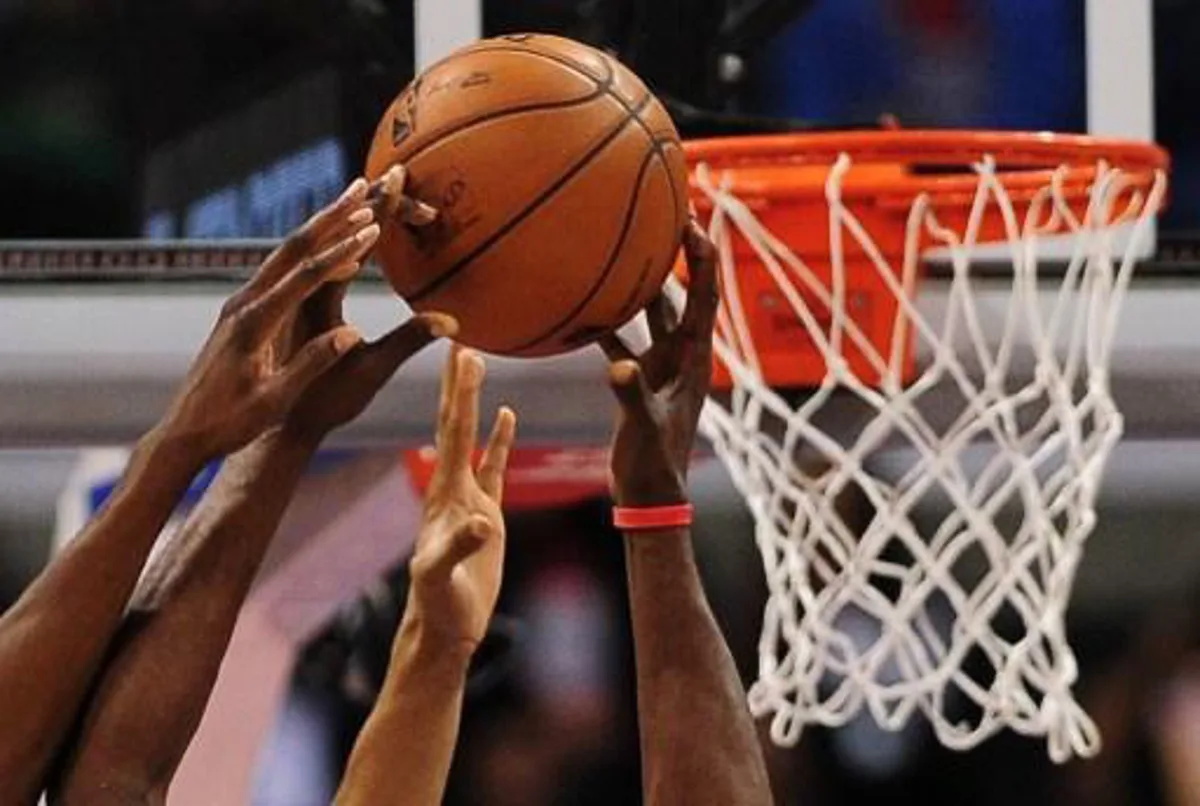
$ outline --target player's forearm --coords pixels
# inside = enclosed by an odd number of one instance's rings
[[[54,787],[57,803],[90,803],[97,792],[114,785],[145,795],[164,792],[200,722],[240,611],[272,538],[313,450],[270,434],[228,459],[208,493],[171,544],[156,558],[134,596],[134,601]]]
[[[772,802],[765,765],[735,664],[707,603],[698,574],[687,530],[629,535],[626,539],[629,591],[635,648],[645,801],[650,805],[697,804],[764,806]]]
[[[150,434],[137,446],[119,487],[96,518],[65,549],[0,620],[0,712],[4,729],[0,731],[0,789],[18,803],[32,802],[43,784],[46,770],[73,722],[111,641],[154,542],[200,465],[158,434]]]
[[[424,634],[420,624],[406,617],[397,636],[384,688],[354,747],[336,802],[337,806],[373,806],[384,803],[400,806],[438,806],[442,802],[459,727],[470,654],[463,647],[448,648]]]

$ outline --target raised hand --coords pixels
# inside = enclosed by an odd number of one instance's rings
[[[158,429],[159,435],[201,462],[239,449],[265,430],[279,424],[308,386],[362,340],[355,329],[339,323],[286,356],[277,348],[281,330],[292,322],[303,303],[329,282],[346,281],[356,274],[363,259],[379,238],[380,230],[367,199],[368,184],[359,178],[333,204],[316,214],[271,254],[245,286],[225,303],[215,326]]]
[[[504,473],[515,434],[516,416],[509,408],[500,408],[488,443],[477,466],[473,466],[479,419],[479,395],[485,372],[483,361],[473,352],[455,346],[447,360],[439,407],[437,440],[437,466],[427,493],[423,523],[411,564],[412,585],[406,622],[412,619],[427,642],[430,638],[445,648],[473,652],[483,638],[499,596],[505,543],[505,529],[501,509]]]
[[[620,506],[656,506],[685,502],[687,469],[701,411],[709,389],[712,367],[712,336],[719,299],[716,275],[716,250],[695,221],[685,233],[684,247],[688,262],[690,279],[687,303],[680,322],[670,301],[660,293],[645,310],[654,343],[641,357],[635,357],[614,335],[601,340],[601,346],[612,362],[609,380],[621,406],[612,448],[612,495]]]
[[[625,529],[626,562],[637,675],[637,695],[642,753],[643,801],[650,806],[681,804],[737,804],[741,806],[767,806],[773,801],[765,765],[735,663],[706,601],[688,527]],[[719,303],[716,274],[716,250],[694,221],[684,236],[690,279],[687,305],[679,323],[667,298],[660,296],[646,310],[654,343],[641,357],[635,357],[614,337],[601,343],[611,360],[610,381],[620,405],[611,463],[613,496],[620,507],[649,508],[685,503],[688,462],[711,377],[713,328]]]
[[[305,388],[293,405],[284,425],[285,434],[307,444],[319,442],[328,432],[356,418],[369,404],[383,386],[406,360],[437,339],[452,337],[457,331],[457,322],[447,314],[428,313],[415,316],[374,342],[357,341],[325,372]],[[306,300],[297,312],[279,350],[285,363],[308,346],[344,329],[343,303],[348,287],[346,281],[327,284]],[[371,187],[366,197],[377,221],[386,221],[396,215],[411,226],[424,226],[437,217],[432,209],[405,196],[403,190],[406,176],[403,168],[395,167]]]
[[[437,424],[437,466],[427,493],[423,520],[410,568],[412,582],[407,607],[393,645],[388,672],[380,695],[356,743],[336,799],[338,806],[369,806],[396,801],[396,792],[404,792],[403,803],[434,804],[442,802],[458,731],[469,663],[487,628],[499,594],[504,556],[505,532],[501,509],[503,478],[515,432],[516,417],[507,407],[500,410],[490,439],[477,466],[473,465],[478,427],[479,394],[484,374],[483,362],[475,353],[454,347],[446,364]]]

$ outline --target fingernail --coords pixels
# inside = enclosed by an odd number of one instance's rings
[[[406,177],[406,171],[402,166],[394,165],[383,175],[382,180],[384,190],[390,195],[398,195],[402,192]]]
[[[355,240],[362,245],[366,245],[374,242],[379,237],[381,230],[378,224],[374,223],[356,233]]]
[[[437,313],[428,315],[429,325],[429,331],[434,338],[447,338],[452,337],[458,333],[458,323],[456,319],[448,315]]]
[[[611,372],[613,380],[620,385],[626,385],[632,382],[635,378],[638,371],[637,365],[631,361],[620,361],[613,365]]]
[[[361,335],[355,328],[349,327],[339,330],[334,337],[334,342],[335,348],[339,353],[348,351],[361,341]]]
[[[481,378],[484,368],[483,362],[479,355],[469,348],[464,348],[459,355],[460,367],[467,372],[469,380],[475,380]]]
[[[374,212],[369,208],[362,208],[353,213],[348,219],[351,224],[357,226],[365,225],[371,222],[374,217]]]
[[[367,188],[367,183],[364,178],[360,177],[354,180],[346,189],[338,200],[339,203],[347,201],[356,196],[364,193]]]
[[[427,226],[435,221],[439,217],[436,209],[420,201],[406,197],[403,200],[402,218],[405,224],[417,227]]]

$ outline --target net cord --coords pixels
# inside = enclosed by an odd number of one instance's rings
[[[1066,199],[1066,166],[1019,212],[993,160],[985,156],[974,167],[978,183],[961,236],[940,220],[929,195],[918,195],[907,213],[903,256],[895,270],[841,195],[853,161],[843,154],[829,170],[824,192],[830,209],[828,283],[769,229],[732,188],[732,178],[697,167],[696,185],[713,206],[708,232],[717,246],[723,295],[713,350],[733,381],[726,399],[711,398],[700,426],[751,509],[769,591],[759,649],[759,677],[749,696],[755,715],[770,715],[772,739],[792,746],[808,724],[842,725],[866,709],[882,727],[898,730],[919,712],[949,748],[970,748],[1005,726],[1027,735],[1045,736],[1054,761],[1097,753],[1099,732],[1071,695],[1078,673],[1063,621],[1082,547],[1095,525],[1094,502],[1105,464],[1124,427],[1108,386],[1112,342],[1139,248],[1166,193],[1165,174],[1144,194],[1121,172],[1101,160],[1082,219]],[[737,275],[734,239],[744,240],[827,362],[824,380],[794,408],[765,381]],[[881,350],[855,321],[848,297],[847,240],[856,244],[899,305],[887,349]],[[1013,269],[1003,318],[982,309],[971,262],[986,221],[1001,220]],[[922,258],[929,246],[942,247],[952,268],[944,315],[937,323],[916,302]],[[1073,237],[1072,255],[1058,283],[1039,277],[1039,248],[1044,237],[1065,232]],[[820,428],[818,415],[850,397],[873,413],[859,432],[848,435]],[[944,425],[932,423],[920,406],[925,395],[948,384],[963,405]],[[842,519],[837,502],[850,489],[859,490],[874,513],[860,534]],[[907,470],[890,480],[874,468],[874,459],[898,442],[915,455]],[[950,510],[933,530],[918,530],[914,511],[934,493],[950,501]],[[877,385],[863,382],[843,356],[851,344],[880,376]],[[973,551],[987,568],[978,579],[964,581],[955,564]],[[916,340],[926,357],[914,379],[902,377],[909,342]],[[1004,610],[1020,620],[1020,637],[999,634],[992,622]],[[807,473],[795,460],[801,449],[822,457],[824,471]],[[1127,224],[1131,231],[1122,256],[1114,265],[1115,233]],[[805,297],[831,312],[827,328],[820,325]],[[1021,357],[1034,361],[1031,377],[1023,380],[1013,367]],[[980,468],[969,468],[966,458],[983,444],[987,455]],[[1002,512],[1015,506],[1022,515],[1010,529]],[[981,676],[966,666],[983,663],[992,673]],[[898,593],[882,593],[879,580],[887,580]]]

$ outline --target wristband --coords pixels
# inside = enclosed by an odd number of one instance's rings
[[[642,531],[661,530],[688,527],[693,523],[694,507],[689,503],[652,507],[613,507],[613,518],[614,526],[623,531]]]

